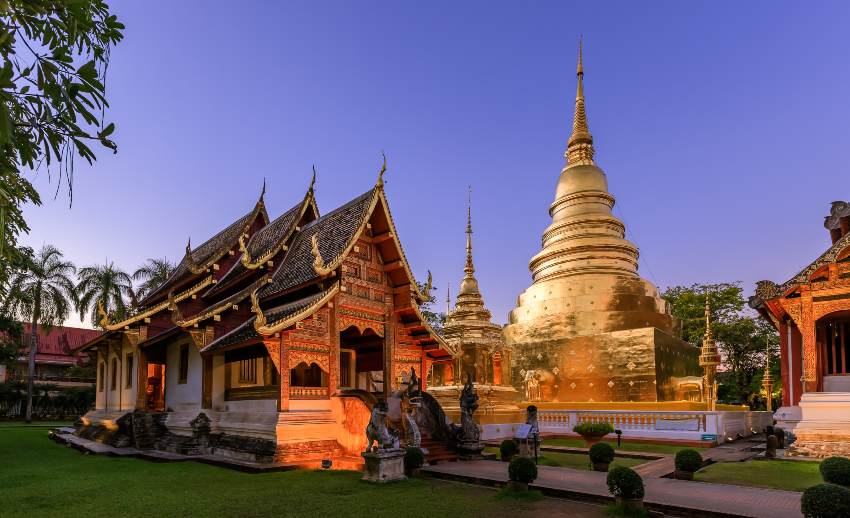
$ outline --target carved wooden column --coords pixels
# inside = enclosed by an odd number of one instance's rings
[[[394,326],[392,323],[393,315],[391,312],[387,317],[384,324],[383,362],[384,373],[383,374],[383,396],[385,400],[388,400],[393,388],[394,376],[393,368],[394,366]]]
[[[789,354],[788,325],[785,320],[780,320],[778,324],[780,343],[780,361],[782,389],[782,406],[791,406],[791,399],[790,388],[792,387],[791,380],[791,375],[789,367]]]
[[[801,320],[800,330],[802,334],[803,364],[803,370],[804,388],[805,392],[813,392],[818,391],[818,357],[815,326],[815,321],[813,317],[813,302],[811,293],[805,285],[802,289],[801,300],[802,309],[800,318]]]
[[[276,348],[279,360],[279,373],[280,387],[279,404],[278,411],[288,411],[290,404],[290,387],[289,350],[291,345],[288,333],[282,333],[279,338],[273,338],[276,342]]]
[[[136,409],[143,412],[146,408],[146,399],[147,377],[148,366],[147,353],[144,348],[138,348],[137,357],[138,355],[136,378]]]
[[[340,337],[337,324],[338,311],[335,299],[328,304],[328,328],[329,338],[328,342],[329,346],[329,365],[328,396],[332,395],[339,389],[340,375]]]

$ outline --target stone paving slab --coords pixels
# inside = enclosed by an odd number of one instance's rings
[[[800,518],[800,493],[768,489],[657,478],[644,479],[646,491],[645,502],[649,508],[677,516],[733,517],[740,516],[759,518]],[[613,500],[607,490],[605,473],[553,467],[538,466],[538,479],[530,486],[548,495],[604,503]],[[422,471],[432,476],[488,485],[502,485],[508,480],[506,463],[485,461],[470,461],[424,467]]]

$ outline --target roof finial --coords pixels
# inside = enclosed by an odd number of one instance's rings
[[[472,255],[472,236],[471,213],[471,184],[468,188],[468,208],[467,212],[466,241],[466,264],[464,270],[468,277],[474,273],[474,269]]]
[[[451,312],[450,301],[450,284],[447,284],[447,289],[446,291],[447,295],[446,300],[447,306],[446,315],[447,315]]]
[[[384,152],[382,150],[383,162],[380,172],[378,176],[377,183],[376,182],[377,187],[382,189],[384,184],[383,179],[383,175],[387,169],[387,158]]]
[[[594,165],[593,157],[595,153],[593,146],[593,141],[588,127],[583,89],[583,57],[582,53],[583,41],[580,37],[579,51],[577,67],[577,89],[572,133],[568,141],[568,146],[565,156],[568,166],[581,165]]]
[[[310,184],[308,190],[308,192],[312,193],[314,189],[314,185],[316,180],[317,173],[315,163],[312,167],[312,176]]]
[[[707,291],[705,297],[705,317],[706,325],[705,340],[710,341],[713,339],[711,325],[711,314],[710,299],[710,295]]]
[[[262,203],[264,201],[264,197],[266,190],[266,180],[264,176],[263,181],[262,188],[259,200],[259,203]]]

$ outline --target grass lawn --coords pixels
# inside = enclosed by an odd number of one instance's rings
[[[761,487],[793,491],[803,491],[809,487],[823,482],[819,471],[819,463],[815,462],[774,460],[769,461],[759,460],[755,461],[714,463],[695,473],[695,480],[706,482],[724,483],[728,484]]]
[[[551,452],[540,452],[538,461],[539,465],[571,468],[575,469],[590,470],[591,466],[587,454],[582,454]],[[619,466],[631,467],[648,461],[639,459],[621,458],[615,458],[610,467]],[[495,453],[500,459],[499,449],[494,447],[485,448],[485,453]]]
[[[643,443],[631,441],[622,441],[621,446],[618,448],[615,440],[611,441],[603,441],[608,442],[613,448],[625,451],[652,453],[674,454],[680,450],[691,447],[686,446],[648,443]],[[554,439],[545,438],[541,441],[545,445],[575,447],[585,447],[585,441],[579,438],[571,439]],[[708,448],[696,447],[694,449],[701,452]]]
[[[0,424],[0,506],[2,517],[151,516],[182,517],[217,516],[261,517],[265,516],[352,517],[454,517],[477,516],[509,517],[521,513],[533,516],[550,516],[554,505],[560,512],[578,512],[575,516],[600,517],[605,515],[598,507],[546,499],[537,503],[498,497],[495,490],[428,479],[417,479],[380,486],[360,482],[360,473],[339,471],[295,471],[259,474],[247,474],[194,462],[156,463],[136,459],[86,455],[49,441],[45,427]]]

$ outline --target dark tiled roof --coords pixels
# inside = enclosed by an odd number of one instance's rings
[[[367,216],[371,204],[376,193],[376,188],[371,190],[305,226],[298,234],[283,261],[274,274],[272,283],[261,291],[262,296],[273,294],[298,285],[318,277],[313,268],[312,236],[318,234],[319,251],[326,265],[332,262],[344,252]]]
[[[260,336],[255,330],[253,325],[255,318],[252,316],[245,322],[231,331],[223,335],[206,346],[201,351],[201,353],[210,353],[218,351],[235,344],[258,338]]]
[[[836,241],[830,248],[814,261],[792,278],[781,285],[768,281],[758,281],[755,295],[749,299],[749,305],[753,308],[758,308],[766,301],[780,296],[791,289],[808,282],[810,276],[817,270],[827,264],[835,263],[842,251],[850,246],[850,232]]]
[[[252,236],[247,245],[251,258],[255,260],[270,252],[275,247],[286,237],[292,227],[297,224],[297,220],[301,213],[304,202],[302,202],[293,207],[257,232]]]
[[[252,210],[215,235],[199,246],[195,247],[191,253],[194,263],[200,265],[207,261],[223,250],[229,249],[236,245],[240,236],[260,213],[265,213],[264,207],[259,203]],[[171,277],[149,295],[147,300],[162,292],[168,287],[182,280],[191,274],[189,260],[184,256],[171,276]]]
[[[247,321],[231,331],[215,340],[201,350],[202,353],[209,353],[217,351],[229,346],[261,337],[252,326],[256,317],[252,316]],[[328,290],[264,311],[267,323],[269,325],[294,316],[306,309],[326,295],[327,295],[329,290]]]
[[[297,224],[304,205],[309,200],[305,199],[301,202],[252,235],[246,246],[249,251],[252,260],[256,260],[268,253],[279,244],[289,233],[292,228]],[[237,278],[248,270],[239,259],[233,266],[204,296],[206,297],[220,292],[229,285],[231,281]]]

